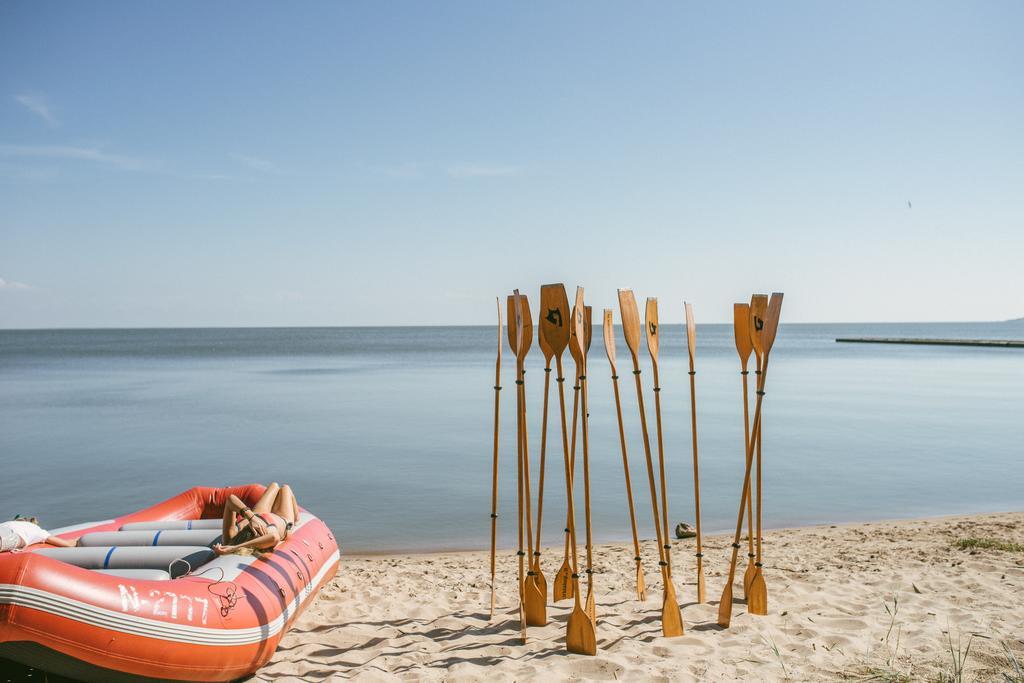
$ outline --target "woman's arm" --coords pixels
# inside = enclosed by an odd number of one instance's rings
[[[79,544],[77,540],[66,540],[56,536],[49,536],[44,543],[59,547],[75,547]]]
[[[246,504],[239,498],[235,495],[231,493],[224,507],[224,513],[222,523],[222,540],[227,543],[234,537],[236,520],[235,515],[237,514],[250,523],[252,523],[253,518],[253,514]],[[262,533],[266,529],[261,529],[256,526],[253,530]],[[240,529],[243,525],[239,524]]]
[[[219,555],[232,552],[239,549],[246,548],[253,548],[257,549],[275,546],[280,540],[276,528],[272,528],[268,532],[242,543],[233,545],[215,544],[213,547],[214,552]]]

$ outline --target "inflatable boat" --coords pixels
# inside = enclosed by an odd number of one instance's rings
[[[228,488],[197,487],[154,506],[117,519],[82,524],[50,531],[64,539],[79,539],[79,547],[61,548],[38,544],[17,552],[0,554],[0,657],[53,673],[87,681],[117,682],[188,681],[230,681],[253,673],[271,658],[281,638],[320,588],[336,574],[340,552],[332,534],[323,522],[305,510],[287,538],[270,552],[257,555],[215,555],[209,546],[220,541],[222,509],[231,493],[252,505],[265,490],[261,485]]]

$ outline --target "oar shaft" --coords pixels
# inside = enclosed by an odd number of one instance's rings
[[[575,527],[574,500],[574,474],[569,449],[565,448],[563,452],[564,458],[567,506],[567,519],[566,523],[567,533],[567,556],[569,547],[571,549],[572,571],[572,580],[575,596],[578,603],[578,566],[577,547]],[[565,438],[565,421],[563,412],[563,441]],[[574,406],[574,438],[575,436],[575,404]],[[561,364],[559,360],[559,374],[561,374]],[[563,385],[560,383],[560,390]]]
[[[668,520],[667,497],[667,489],[660,403],[660,389],[657,361],[652,359],[656,416],[656,424],[658,447],[659,471],[660,482],[663,540],[665,555],[664,559],[667,564],[668,573],[671,577],[672,568],[671,561],[671,552]]]
[[[743,519],[751,481],[751,472],[754,453],[753,441],[747,449],[745,461],[745,471],[738,517],[732,550],[729,573],[726,585],[730,587],[735,578],[735,572],[742,529]],[[767,358],[766,356],[763,370],[758,378],[757,387],[757,396],[755,407],[752,431],[756,439],[756,435],[760,425],[762,406],[765,393],[763,388],[767,372]]]
[[[520,396],[521,432],[521,441],[522,445],[521,454],[523,465],[524,493],[524,512],[526,523],[526,530],[528,575],[533,577],[533,547],[531,489],[531,482],[528,440],[528,427],[526,411],[525,369],[520,374],[519,392]]]
[[[535,570],[539,571],[539,560],[540,552],[545,480],[548,413],[548,405],[551,369],[549,359],[544,370],[545,374],[542,415],[542,428],[540,454],[540,468],[538,490],[538,500],[536,534],[533,553]]]
[[[517,491],[518,573],[519,610],[521,637],[524,643],[526,642],[525,598],[525,580],[523,522],[523,473],[522,440],[521,388],[520,379],[522,372],[522,363],[517,361],[517,402],[516,407],[517,429]]]
[[[763,413],[753,436],[756,452],[755,459],[756,475],[756,509],[753,501],[754,484],[751,485],[750,492],[748,496],[748,504],[751,508],[751,512],[755,515],[756,524],[755,537],[756,548],[755,559],[755,566],[759,566],[760,562],[762,532],[761,527],[761,433],[763,422]],[[755,373],[759,383],[763,373],[762,363],[766,360],[758,354],[755,358],[757,368]]]
[[[579,399],[580,386],[578,380],[574,384],[573,408],[571,436],[571,444],[568,452],[570,476],[574,476],[575,468],[575,459],[578,427]],[[569,553],[570,536],[569,529],[570,528],[568,516],[572,514],[571,507],[567,504],[570,508],[567,513],[566,534],[566,557]],[[578,368],[574,376],[578,377]],[[575,570],[575,559],[574,561],[574,572]]]
[[[492,470],[491,533],[490,567],[491,585],[491,616],[493,616],[494,602],[494,584],[496,572],[496,534],[498,487],[499,424],[500,416],[500,380],[501,362],[500,349],[496,365],[494,389],[495,394],[494,403],[494,424]]]
[[[583,463],[585,506],[587,579],[588,587],[588,595],[593,593],[593,544],[591,514],[589,464],[587,395],[586,367],[584,363],[583,372],[580,377],[581,393],[581,415],[583,450]]]
[[[762,560],[762,445],[763,423],[763,414],[758,426],[756,440],[756,482],[757,486],[756,503],[756,520],[757,546],[755,564],[760,568]]]
[[[701,519],[700,491],[699,480],[697,423],[695,389],[695,372],[693,358],[691,354],[689,375],[690,385],[691,420],[694,485],[696,544],[696,553],[698,578],[702,573],[702,542]]]
[[[744,447],[743,454],[745,462],[746,453],[749,448],[750,442],[749,404],[748,391],[748,371],[744,361],[741,373],[742,378],[743,396],[744,440]],[[747,502],[748,556],[749,562],[754,562],[754,541],[753,506],[749,490],[748,489]]]
[[[628,452],[626,443],[617,375],[612,375],[613,388],[623,464],[633,543],[635,563],[640,564],[640,553],[638,533],[631,483],[631,479],[628,458]]]
[[[639,365],[638,360],[634,354],[633,359],[635,381],[642,432],[649,485],[653,519],[658,547],[659,563],[663,580],[667,585],[670,580],[663,542],[661,522],[659,511],[657,488],[653,461],[645,412]]]

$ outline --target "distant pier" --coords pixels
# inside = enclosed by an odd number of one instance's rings
[[[836,338],[836,342],[855,343],[900,344],[927,345],[992,347],[1003,348],[1024,348],[1024,340],[999,340],[977,339],[941,339],[919,338],[895,338],[873,337],[849,337],[845,338]]]

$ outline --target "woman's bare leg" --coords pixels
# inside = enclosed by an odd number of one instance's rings
[[[276,482],[272,482],[266,489],[264,493],[252,508],[254,513],[264,513],[272,511],[279,493],[280,487]]]
[[[278,515],[287,522],[294,524],[298,521],[298,508],[295,497],[289,485],[287,484],[281,487],[276,500],[273,505],[272,512]]]

